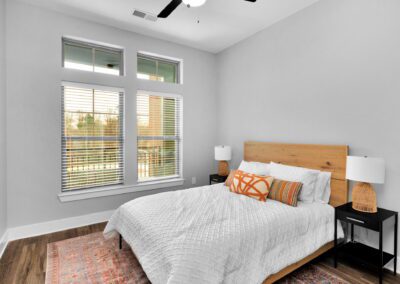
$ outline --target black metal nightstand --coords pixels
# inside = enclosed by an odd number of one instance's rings
[[[210,177],[210,185],[214,183],[214,184],[217,183],[224,183],[226,180],[228,176],[221,176],[217,174],[211,174]]]
[[[389,261],[394,260],[394,273],[396,276],[397,270],[397,239],[398,217],[398,212],[388,210],[379,208],[377,213],[365,213],[357,211],[352,208],[352,204],[351,202],[335,208],[335,232],[334,241],[335,245],[334,252],[335,257],[334,264],[336,268],[338,255],[346,257],[374,269],[377,269],[379,273],[379,282],[382,283],[383,275],[383,268]],[[354,225],[360,226],[371,230],[379,232],[379,250],[354,241]],[[384,221],[392,217],[395,217],[394,232],[394,255],[383,251],[383,225]],[[351,241],[340,245],[338,245],[337,236],[337,227],[336,225],[338,220],[346,222],[351,225]]]

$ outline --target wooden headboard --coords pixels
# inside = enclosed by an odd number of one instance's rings
[[[348,183],[345,177],[346,173],[346,160],[348,153],[348,146],[338,145],[322,145],[300,144],[286,144],[278,143],[256,142],[245,142],[244,147],[244,160],[268,163],[273,162],[319,170],[332,172],[331,187],[331,193],[330,204],[335,207],[344,204],[348,202]]]

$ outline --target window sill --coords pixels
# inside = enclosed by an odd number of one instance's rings
[[[59,200],[62,202],[68,202],[87,199],[109,196],[131,193],[154,190],[159,189],[180,186],[184,184],[184,180],[185,179],[181,178],[159,181],[148,182],[135,185],[124,185],[114,186],[99,188],[84,190],[67,192],[63,192],[58,195]]]

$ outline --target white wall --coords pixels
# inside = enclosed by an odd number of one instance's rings
[[[5,67],[5,16],[6,18],[5,9],[5,0],[0,0],[0,240],[5,231],[7,223],[7,219],[6,188],[6,90]],[[0,244],[0,252],[1,250],[1,242]]]
[[[243,152],[243,141],[248,140],[299,143],[343,144],[350,145],[351,154],[383,157],[387,164],[387,178],[385,186],[377,186],[378,205],[393,210],[400,211],[400,127],[400,0],[323,0],[318,3],[226,50],[218,55],[218,142],[233,146],[235,166],[241,160]],[[389,222],[386,226],[385,249],[392,251],[393,231]],[[376,244],[377,235],[373,233],[358,232],[361,236]]]
[[[13,1],[7,1],[7,73],[8,213],[8,226],[10,227],[76,216],[116,208],[121,204],[144,193],[130,194],[61,204],[57,197],[61,186],[60,80],[83,81],[104,84],[114,82],[104,75],[70,72],[61,68],[61,36],[70,35],[119,45],[126,47],[127,77],[117,79],[117,86],[126,88],[127,120],[127,170],[135,171],[135,113],[135,94],[137,88],[163,88],[158,84],[146,84],[135,79],[136,51],[143,50],[184,59],[185,74],[183,86],[170,86],[171,91],[182,92],[184,96],[184,165],[185,187],[189,187],[191,176],[198,176],[198,184],[206,184],[213,165],[213,147],[217,142],[232,145],[234,150],[233,167],[242,159],[244,140],[253,140],[301,143],[350,144],[352,154],[384,157],[387,163],[387,183],[377,187],[379,206],[399,211],[400,153],[398,147],[400,140],[399,126],[400,114],[397,110],[400,99],[400,17],[400,0],[323,0],[318,3],[234,46],[215,56],[204,52],[81,20]],[[384,248],[391,251],[392,233],[388,223]],[[376,233],[357,232],[360,236],[376,244]],[[0,111],[0,144],[4,135],[4,111]],[[4,175],[4,159],[0,159],[0,175]],[[134,181],[130,174],[127,182],[131,185]],[[0,95],[0,106],[4,106],[4,98]],[[218,85],[215,80],[215,68],[217,71]]]
[[[123,203],[141,195],[160,192],[156,191],[121,195],[67,203],[60,203],[57,196],[61,189],[61,100],[60,85],[62,80],[73,81],[89,81],[103,85],[110,84],[125,88],[126,94],[126,160],[127,184],[134,184],[136,180],[136,147],[135,95],[137,89],[155,89],[179,93],[184,96],[184,176],[186,180],[184,187],[191,187],[191,177],[197,176],[198,186],[208,183],[208,175],[214,164],[212,151],[216,141],[215,55],[182,46],[82,20],[14,1],[9,1],[7,8],[7,81],[8,87],[7,98],[8,120],[7,124],[8,160],[8,226],[11,227],[92,213],[116,208]],[[61,39],[63,35],[79,37],[121,46],[125,48],[126,64],[126,77],[122,78],[61,69]],[[180,86],[164,86],[160,83],[143,82],[136,79],[136,53],[140,50],[184,59],[184,84]]]

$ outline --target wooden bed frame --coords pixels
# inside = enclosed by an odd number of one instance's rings
[[[332,172],[331,187],[331,193],[330,204],[335,207],[344,204],[348,202],[348,183],[345,177],[346,169],[346,159],[348,155],[348,146],[336,145],[321,145],[299,144],[265,143],[267,142],[245,142],[244,147],[244,160],[249,161],[262,162],[267,163],[271,162],[280,163],[288,165],[304,167],[324,171]],[[263,283],[268,284],[273,283],[277,281],[307,263],[334,247],[333,241],[326,244],[312,254],[297,262],[268,277]]]
[[[300,144],[266,143],[268,142],[245,142],[244,147],[244,160],[250,161],[267,163],[272,162],[295,166],[304,167],[324,171],[332,172],[331,185],[331,195],[329,203],[335,207],[339,206],[348,202],[348,183],[345,177],[346,171],[346,161],[348,154],[348,146],[338,145],[322,145]],[[333,241],[326,244],[310,255],[299,261],[268,277],[262,284],[268,284],[273,283],[284,277],[300,267],[328,251],[334,247]],[[119,248],[122,249],[123,239],[119,234]]]

